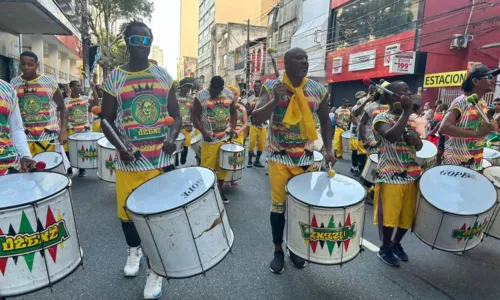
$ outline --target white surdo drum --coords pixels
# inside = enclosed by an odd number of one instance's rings
[[[484,148],[483,157],[483,158],[489,162],[494,166],[500,166],[500,152],[496,150],[489,148]]]
[[[215,266],[229,253],[234,241],[234,236],[217,186],[215,173],[208,168],[196,167],[188,167],[174,170],[154,178],[141,185],[131,193],[126,202],[126,208],[134,223],[142,242],[143,249],[147,255],[154,272],[163,277],[170,278],[185,278],[204,273],[211,268]]]
[[[99,163],[98,165],[97,176],[101,179],[108,182],[116,182],[116,173],[115,164],[117,156],[115,147],[104,137],[98,140],[98,157]]]
[[[484,159],[482,161],[482,165],[483,169],[487,168],[492,166],[492,164],[488,161]]]
[[[370,183],[374,184],[375,182],[376,175],[378,163],[378,154],[371,154],[365,165],[361,174],[361,178]]]
[[[313,151],[314,161],[310,168],[311,171],[320,171],[323,165],[324,160],[324,156],[319,152],[317,151]]]
[[[244,168],[245,156],[245,148],[237,144],[225,144],[220,147],[219,156],[219,167],[224,170],[232,171],[237,170],[241,170]]]
[[[180,133],[179,134],[175,142],[176,144],[176,148],[175,153],[179,153],[183,150],[185,146],[184,147],[185,142],[185,138],[184,134]]]
[[[67,176],[50,172],[36,172],[34,173],[20,173],[0,177],[0,295],[4,297],[26,294],[49,286],[69,276],[82,262],[82,253],[80,248],[69,189],[72,182]]]
[[[497,190],[497,202],[496,207],[487,227],[486,234],[497,239],[500,239],[500,166],[492,166],[494,167],[489,167],[483,170],[483,175],[487,177],[494,185]]]
[[[202,136],[203,135],[199,134],[195,136],[191,139],[191,147],[195,153],[197,157],[201,158],[201,152],[200,154],[201,146]]]
[[[225,182],[235,182],[241,180],[242,176],[243,170],[239,170],[235,171],[228,171],[225,180]]]
[[[287,197],[287,246],[295,254],[309,262],[328,265],[343,264],[355,258],[360,252],[364,226],[365,204],[364,200],[366,193],[362,185],[357,181],[346,176],[340,175],[330,178],[327,172],[309,172],[295,176],[286,185]]]
[[[345,131],[341,134],[342,144],[342,151],[343,153],[342,158],[345,160],[349,160],[349,162],[352,158],[350,143],[351,136],[351,132],[349,131]]]
[[[497,193],[492,183],[484,176],[478,172],[460,166],[444,165],[431,168],[420,177],[419,188],[420,195],[413,227],[413,231],[419,239],[433,248],[449,252],[461,252],[472,249],[480,243],[487,224],[491,218],[497,197]]]
[[[45,171],[53,172],[65,175],[66,173],[65,166],[64,168],[63,158],[61,154],[57,152],[44,152],[36,155],[32,158],[37,162],[42,161],[46,163]]]
[[[98,159],[97,141],[103,137],[104,137],[104,133],[90,132],[84,132],[80,133],[74,134],[68,137],[69,153],[71,166],[76,168],[83,169],[96,169],[98,166]]]
[[[420,166],[421,167],[423,172],[435,166],[436,164],[436,159],[438,150],[436,146],[431,142],[426,140],[422,140],[423,146],[421,150],[416,153],[416,161]]]

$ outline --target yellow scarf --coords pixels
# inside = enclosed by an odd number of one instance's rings
[[[282,82],[293,94],[290,100],[289,105],[285,114],[283,121],[285,128],[288,128],[299,123],[301,137],[308,140],[313,141],[318,139],[316,128],[310,108],[307,99],[304,94],[303,88],[307,84],[308,80],[307,78],[303,78],[302,82],[299,87],[294,87],[285,71],[282,78]]]

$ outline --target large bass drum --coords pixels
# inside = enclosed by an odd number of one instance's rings
[[[20,173],[0,177],[0,296],[7,297],[25,294],[45,288],[69,276],[82,262],[82,255],[75,222],[71,198],[69,190],[71,181],[67,176],[50,172],[37,172],[33,173]]]
[[[486,230],[486,234],[497,239],[500,239],[500,166],[493,166],[487,168],[483,170],[483,174],[493,183],[497,191],[497,202],[495,210],[489,222]]]
[[[69,153],[71,166],[76,168],[83,169],[97,169],[98,165],[98,159],[97,141],[103,137],[104,137],[104,133],[88,132],[74,134],[68,137]]]

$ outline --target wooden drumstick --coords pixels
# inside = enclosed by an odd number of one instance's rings
[[[102,119],[101,122],[101,127],[105,127],[113,139],[118,143],[118,147],[116,148],[121,148],[116,150],[120,151],[120,149],[127,151],[128,148],[125,145],[112,127],[106,119]]]

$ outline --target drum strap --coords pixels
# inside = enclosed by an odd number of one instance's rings
[[[378,197],[377,211],[378,217],[378,223],[379,237],[382,242],[383,240],[383,221],[384,223],[383,216],[383,211],[382,198],[382,194],[380,190]]]
[[[45,151],[47,151],[47,150],[50,146],[51,144],[50,143],[46,146],[48,147],[44,147],[41,143],[37,141],[37,142],[34,143],[39,146],[39,147]],[[52,140],[51,143],[53,142]]]

